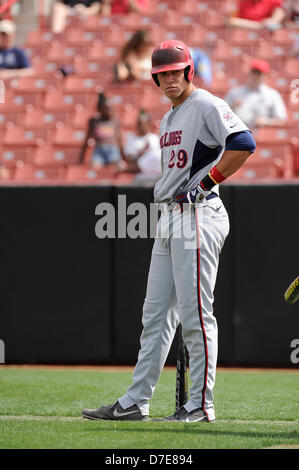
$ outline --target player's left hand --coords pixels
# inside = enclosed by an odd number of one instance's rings
[[[183,212],[183,206],[184,204],[188,204],[192,205],[200,202],[204,199],[205,195],[205,192],[199,183],[197,186],[188,192],[180,194],[175,198],[175,202],[177,203],[180,208],[181,212]]]

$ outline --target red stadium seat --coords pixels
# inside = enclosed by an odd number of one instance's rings
[[[7,89],[5,93],[5,100],[0,105],[1,112],[11,111],[17,112],[21,112],[29,105],[35,106],[39,106],[43,103],[43,99],[44,93],[42,92],[19,92],[11,89]]]
[[[47,91],[51,87],[55,87],[58,81],[57,76],[53,75],[52,76],[44,77],[33,76],[14,78],[10,83],[11,88],[16,90],[20,93],[27,92],[34,93],[38,92],[38,93]]]
[[[101,73],[103,67],[101,62],[97,60],[89,60],[88,58],[82,57],[76,57],[74,62],[74,66],[76,71],[76,76],[81,77],[93,78],[95,76],[97,79]]]
[[[226,55],[216,57],[212,56],[213,67],[214,71],[223,73],[228,76],[240,77],[244,82],[244,70],[248,61],[248,56],[244,54],[235,54],[224,54]]]
[[[71,165],[67,168],[66,175],[66,180],[68,181],[92,183],[93,182],[97,182],[101,181],[103,183],[110,184],[114,180],[115,174],[115,168],[112,166],[105,166],[100,168],[96,168],[90,165]]]
[[[107,33],[113,24],[117,20],[116,15],[110,16],[95,15],[91,15],[91,16],[87,18],[84,24],[84,29],[87,31],[97,31],[101,30]],[[120,19],[121,17],[123,15],[120,15]]]
[[[207,40],[207,30],[206,30],[204,25],[191,24],[189,28],[188,33],[188,40],[187,42],[190,47],[204,47]]]
[[[255,49],[256,48],[260,37],[260,32],[256,31],[245,30],[237,28],[235,30],[235,28],[230,31],[229,40],[230,44],[234,45],[235,46],[247,46],[249,51],[249,52],[253,53]]]
[[[267,85],[274,88],[275,89],[280,92],[283,96],[287,93],[289,93],[290,85],[288,80],[285,76],[283,72],[277,73],[273,72],[267,76]]]
[[[290,48],[283,46],[274,44],[271,42],[266,41],[268,40],[260,39],[257,47],[255,51],[255,57],[261,59],[268,61],[273,69],[279,72],[283,71],[283,66],[284,62]]]
[[[128,130],[136,130],[136,126],[137,120],[139,113],[139,109],[135,107],[131,104],[130,103],[126,103],[121,111],[118,115],[118,117],[121,123],[123,129]]]
[[[63,85],[63,93],[98,93],[103,90],[102,85],[103,81],[102,81],[101,77],[87,78],[79,77],[76,75],[70,75],[65,78]]]
[[[298,106],[299,100],[299,83],[298,81],[298,85],[290,88],[290,94],[289,99],[287,103],[288,111],[290,118],[293,123],[297,123],[297,129],[299,125],[299,104]]]
[[[73,112],[77,104],[80,104],[84,106],[91,107],[95,106],[96,100],[96,93],[64,93],[60,91],[51,91],[46,94],[44,100],[44,109],[53,111],[54,110]]]
[[[145,92],[146,87],[142,86],[138,81],[135,85],[133,83],[128,86],[118,85],[112,84],[107,90],[107,95],[109,99],[110,103],[116,110],[120,107],[123,107],[124,103],[129,103],[137,107],[143,106],[141,102],[141,98]],[[153,90],[153,87],[150,88]]]
[[[157,123],[157,131],[155,132],[159,133],[159,130],[160,122],[163,117],[170,109],[170,106],[172,105],[165,103],[167,104],[155,106],[149,106],[145,107],[145,109],[151,116],[154,122],[156,121]]]
[[[261,128],[255,137],[260,154],[262,154],[266,158],[270,157],[272,159],[279,159],[283,161],[283,176],[287,178],[294,176],[294,161],[291,150],[290,145],[294,135],[296,135],[296,128],[281,128]]]
[[[22,92],[22,91],[16,93],[12,100],[14,106],[24,106],[31,105],[35,107],[41,106],[43,102],[44,94],[44,92],[35,91],[27,92]]]
[[[240,79],[224,74],[218,73],[220,74],[214,73],[213,75],[211,84],[207,87],[206,88],[214,94],[221,97],[224,97],[225,95],[231,88],[240,84]]]
[[[173,28],[178,27],[189,28],[191,25],[196,23],[196,22],[200,23],[200,15],[193,9],[193,14],[191,15],[186,14],[182,14],[182,12],[173,10],[167,10],[164,15],[163,20],[164,27],[168,27]]]
[[[39,43],[39,44],[28,47],[27,46],[23,49],[27,57],[32,61],[34,57],[39,57],[47,55],[49,50],[51,46],[51,43]]]
[[[128,15],[122,15],[120,18],[120,25],[127,30],[131,28],[136,29],[134,30],[141,29],[142,29],[143,25],[142,20],[143,15],[141,15],[138,13],[132,12]]]
[[[78,105],[68,121],[69,125],[76,129],[87,129],[89,119],[95,115],[95,110],[91,108],[86,108],[79,105]]]
[[[2,145],[1,156],[1,161],[2,165],[6,167],[10,167],[23,166],[24,164],[31,163],[32,159],[32,151],[33,147],[31,145],[27,146],[11,145]]]
[[[289,144],[292,136],[293,132],[292,128],[283,127],[277,126],[279,127],[261,127],[255,132],[255,136],[257,143],[265,144],[269,145],[278,145]]]
[[[153,43],[156,44],[164,40],[165,36],[165,28],[161,25],[159,23],[159,16],[158,14],[156,20],[151,23],[151,24],[147,26],[147,29],[150,33]]]
[[[195,12],[198,16],[200,11],[203,12],[208,10],[206,9],[202,9],[201,11],[199,7],[201,4],[205,4],[202,2],[196,2],[193,0],[186,0],[182,2],[181,1],[176,4],[177,10],[180,14],[186,14],[186,15],[190,14],[195,14]]]
[[[74,59],[73,66],[75,71],[75,75],[77,78],[92,79],[96,80],[102,88],[106,88],[110,86],[114,79],[113,72],[113,66],[116,60],[107,60],[107,58],[100,59],[90,59],[87,57],[76,57]]]
[[[77,146],[67,150],[62,146],[57,146],[49,144],[50,145],[43,145],[37,146],[33,153],[32,162],[35,166],[42,167],[56,167],[65,166],[71,164],[78,164],[79,162],[80,150]]]
[[[48,79],[56,80],[55,85],[56,87],[59,86],[59,80],[58,81],[57,76],[60,68],[68,66],[72,67],[77,57],[71,57],[67,59],[63,58],[53,61],[48,59],[47,54],[43,55],[45,56],[39,57],[32,57],[32,64],[34,68],[36,76],[41,77],[45,77]],[[58,77],[59,78],[63,77]]]
[[[100,41],[95,41],[91,47],[88,50],[85,56],[87,58],[91,61],[100,60],[102,65],[102,70],[105,63],[111,64],[115,62],[119,57],[119,50],[118,46],[121,46],[128,39],[124,37],[124,34],[120,34],[118,30],[114,36],[109,37],[109,43],[104,44]]]
[[[119,173],[113,180],[113,184],[116,185],[130,185],[133,181],[135,177],[135,175],[128,173]]]
[[[25,46],[29,48],[31,47],[40,46],[44,44],[47,45],[51,45],[54,40],[58,40],[59,36],[54,33],[50,31],[38,30],[33,30],[28,33],[25,43]]]
[[[296,30],[290,30],[286,28],[282,28],[273,32],[272,35],[271,39],[274,44],[283,46],[292,47],[296,38]]]
[[[272,164],[265,164],[261,165],[247,164],[245,163],[240,169],[226,180],[226,183],[234,182],[241,182],[252,183],[264,181],[275,180],[279,178],[278,171],[276,166]]]
[[[222,60],[225,58],[227,58],[231,60],[235,59],[239,61],[240,59],[244,61],[243,55],[248,53],[248,47],[245,47],[241,44],[233,44],[232,45],[230,41],[225,41],[222,39],[218,39],[216,43],[216,46],[212,53],[213,60]]]
[[[43,183],[48,182],[61,181],[64,179],[65,171],[63,168],[56,167],[46,168],[36,168],[28,165],[18,168],[18,166],[15,170],[13,178],[14,181],[23,182],[36,182]]]
[[[86,129],[75,129],[70,126],[63,126],[56,129],[54,133],[53,140],[53,144],[62,146],[73,147],[73,146],[77,147],[82,145],[85,139],[86,133]]]
[[[30,108],[32,109],[27,109],[23,118],[23,124],[25,128],[33,128],[31,129],[40,128],[49,128],[53,129],[61,123],[65,123],[68,117],[68,113],[63,111],[53,112],[46,111],[42,109],[38,108]]]
[[[146,86],[142,91],[142,92],[139,97],[137,105],[139,107],[148,109],[155,108],[158,106],[168,106],[168,110],[171,106],[171,104],[169,100],[163,95],[158,87],[153,88],[153,87]]]
[[[221,11],[217,10],[211,8],[206,11],[204,17],[204,23],[207,27],[210,30],[214,28],[214,29],[221,28],[224,30],[225,25],[223,15]]]
[[[151,29],[151,27],[158,23],[159,23],[160,17],[159,13],[158,13],[157,9],[155,10],[152,9],[152,11],[148,11],[148,9],[145,15],[140,16],[140,29]],[[152,7],[152,1],[150,4],[150,7]],[[153,40],[154,43],[157,43],[155,42],[157,41]],[[162,26],[161,24],[161,28],[162,30]]]
[[[189,27],[174,26],[167,29],[165,31],[165,40],[181,40],[186,43],[188,42],[189,34]]]
[[[19,110],[5,110],[3,112],[0,104],[0,128],[6,128],[9,123],[16,125],[18,124],[23,116],[23,113],[18,111]]]
[[[31,146],[29,145],[35,146],[40,141],[47,141],[50,136],[49,130],[45,128],[31,129],[26,129],[21,126],[9,126],[5,129],[3,139],[2,141],[4,145],[25,146]]]
[[[299,177],[299,138],[293,138],[291,141],[291,149],[294,160],[294,176]]]
[[[70,47],[75,46],[82,46],[80,45],[85,44],[90,47],[93,42],[100,39],[101,36],[99,31],[86,31],[82,29],[76,29],[67,29],[65,33],[65,40],[66,44]]]
[[[291,79],[294,78],[294,79],[298,78],[298,59],[294,58],[287,58],[284,65],[283,72],[285,75],[287,77]]]
[[[279,146],[279,149],[275,149],[275,151],[265,145],[258,145],[256,150],[254,153],[247,161],[249,164],[258,165],[271,164],[275,166],[277,170],[277,175],[282,178],[290,178],[294,176],[294,157],[292,153],[291,148],[289,144],[283,146]]]
[[[47,57],[49,61],[53,61],[54,62],[63,60],[67,60],[74,57],[78,55],[87,55],[89,46],[86,44],[68,46],[63,44],[59,41],[54,41],[51,45],[47,53]]]

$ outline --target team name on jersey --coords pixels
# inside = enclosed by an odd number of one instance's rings
[[[178,145],[181,143],[182,131],[183,130],[179,130],[177,131],[173,131],[169,133],[167,132],[163,135],[161,136],[160,141],[160,146],[161,148],[173,145]]]

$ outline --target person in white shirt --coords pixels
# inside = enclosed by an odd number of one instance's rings
[[[267,75],[270,71],[270,67],[269,63],[263,60],[252,60],[251,67],[248,77],[247,83],[243,85],[234,87],[228,92],[224,99],[230,105],[233,110],[248,127],[253,128],[264,126],[283,125],[287,119],[287,112],[285,104],[281,95],[278,91],[270,87],[264,83],[266,79]]]
[[[120,172],[129,172],[137,175],[136,176],[135,180],[140,181],[146,179],[157,179],[161,177],[161,153],[159,136],[151,131],[152,120],[150,115],[145,111],[141,110],[137,120],[137,133],[128,133],[122,151],[123,160],[120,163]]]
[[[151,80],[151,55],[153,48],[153,44],[149,30],[136,30],[135,32],[124,46],[121,51],[120,57],[117,63],[113,65],[114,80],[120,83],[125,81],[140,80]]]

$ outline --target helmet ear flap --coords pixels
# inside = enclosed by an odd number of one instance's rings
[[[188,66],[184,69],[184,77],[186,81],[190,82],[189,76],[190,70],[190,68],[192,67]]]
[[[152,77],[158,87],[160,87],[160,85],[157,74],[152,74]]]
[[[184,74],[186,81],[191,82],[192,82],[194,75],[194,66],[192,61],[192,64],[187,66],[184,71]]]

